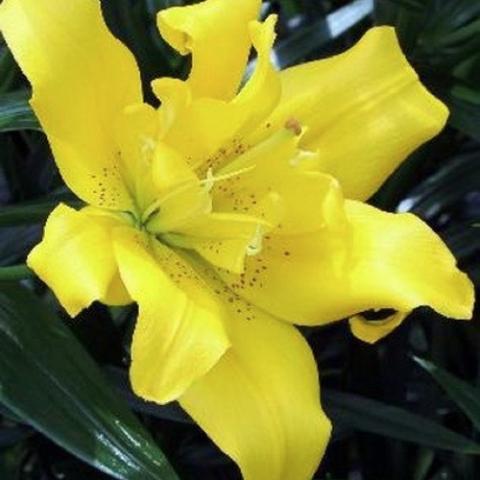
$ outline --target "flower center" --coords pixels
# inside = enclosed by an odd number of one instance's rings
[[[222,182],[242,176],[253,170],[256,166],[248,166],[220,175],[215,175],[210,168],[203,179],[199,179],[191,170],[187,172],[181,168],[177,177],[168,180],[168,161],[167,170],[163,172],[160,168],[157,173],[161,176],[155,184],[166,187],[160,190],[157,198],[135,218],[135,226],[170,247],[194,250],[214,265],[236,273],[243,272],[245,257],[258,254],[262,248],[263,235],[270,229],[265,220],[248,215],[229,211],[214,211],[215,186]]]

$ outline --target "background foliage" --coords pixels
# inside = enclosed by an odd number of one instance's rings
[[[48,144],[28,106],[28,86],[7,48],[0,43],[0,265],[0,476],[1,480],[104,479],[240,479],[235,465],[219,451],[177,406],[160,407],[140,401],[128,388],[128,347],[135,317],[134,309],[110,309],[96,304],[71,322],[48,290],[22,266],[29,249],[40,239],[43,220],[60,200],[76,206],[79,202],[64,186],[53,163]],[[335,425],[334,436],[316,480],[472,480],[480,478],[480,326],[476,318],[471,322],[446,322],[428,310],[418,310],[393,334],[372,348],[352,338],[345,324],[303,330],[320,365],[324,404]],[[279,67],[335,54],[351,46],[371,24],[395,24],[403,49],[426,85],[448,104],[452,113],[448,126],[442,134],[409,158],[371,201],[389,211],[414,211],[436,229],[454,251],[461,265],[480,285],[480,4],[479,0],[295,0],[267,1],[264,14],[274,11],[281,15],[275,58]],[[113,31],[135,52],[146,82],[163,75],[185,77],[189,63],[174,54],[158,37],[153,19],[159,9],[183,2],[179,0],[102,0],[104,12]]]

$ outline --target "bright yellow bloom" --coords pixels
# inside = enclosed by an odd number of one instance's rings
[[[384,213],[364,203],[410,152],[443,129],[448,113],[444,105],[427,92],[401,53],[394,31],[386,27],[371,29],[356,46],[342,55],[277,72],[269,61],[274,35],[275,17],[256,22],[261,0],[208,0],[193,6],[171,8],[158,14],[158,24],[163,37],[182,55],[192,54],[192,71],[187,82],[163,77],[151,85],[162,104],[158,110],[144,103],[138,69],[130,52],[106,30],[98,0],[4,0],[0,8],[0,27],[16,59],[33,86],[32,106],[43,126],[66,184],[90,206],[78,211],[60,204],[48,219],[43,240],[31,253],[27,262],[52,289],[72,317],[96,300],[112,306],[138,302],[139,316],[132,346],[131,382],[138,396],[161,403],[177,400],[219,446],[238,463],[246,480],[310,480],[321,458],[330,434],[330,424],[320,407],[317,369],[309,348],[293,324],[320,325],[349,317],[354,335],[373,343],[397,326],[413,308],[426,304],[447,317],[466,319],[472,315],[473,287],[441,240],[414,215]],[[368,322],[360,313],[367,309],[394,308],[398,313],[381,323]],[[256,69],[244,87],[239,88],[252,43],[258,54]]]

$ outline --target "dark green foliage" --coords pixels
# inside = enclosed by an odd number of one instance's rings
[[[47,434],[53,441],[92,465],[122,480],[144,480],[162,478],[166,480],[177,480],[176,476],[151,438],[127,408],[115,396],[95,364],[71,333],[34,295],[18,286],[0,283],[0,342],[2,349],[0,360],[0,401],[19,418],[36,430]],[[6,448],[31,435],[32,431],[24,427],[15,427],[13,432],[4,431]]]
[[[40,130],[39,124],[29,106],[28,101],[28,92],[19,90],[10,93],[6,93],[0,96],[0,132],[16,131],[21,130]]]
[[[161,407],[142,401],[131,392],[127,375],[129,346],[136,313],[134,308],[111,309],[95,304],[73,321],[67,318],[52,295],[22,267],[29,249],[40,239],[42,223],[59,200],[77,207],[82,204],[66,189],[56,170],[46,141],[28,105],[29,87],[4,44],[0,48],[0,279],[26,277],[22,285],[0,282],[0,480],[90,480],[116,478],[169,480],[175,478],[160,448],[183,480],[239,480],[237,467],[225,457],[175,404]],[[315,480],[474,480],[480,477],[479,445],[480,407],[480,326],[476,318],[471,322],[446,322],[429,311],[419,309],[398,330],[375,346],[365,345],[351,337],[345,324],[303,330],[317,358],[322,378],[324,406],[335,423],[334,436]],[[376,0],[373,16],[367,0],[280,0],[267,3],[265,13],[279,13],[276,58],[282,67],[340,52],[353,44],[372,23],[395,25],[405,52],[427,86],[449,104],[452,118],[443,134],[410,157],[370,201],[387,210],[410,210],[423,218],[442,235],[477,286],[480,282],[480,2],[476,0]],[[190,61],[175,54],[158,36],[154,20],[158,9],[186,2],[179,0],[102,0],[107,21],[114,33],[132,49],[141,67],[146,95],[153,102],[148,83],[158,76],[186,77]]]

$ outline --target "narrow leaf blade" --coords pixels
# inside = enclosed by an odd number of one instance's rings
[[[445,370],[426,360],[417,357],[413,357],[416,363],[418,364],[431,375],[472,422],[479,431],[480,429],[480,390],[459,379]]]
[[[69,330],[30,292],[14,284],[1,283],[0,288],[0,399],[12,412],[81,459],[121,480],[178,480],[163,454],[130,411],[111,391],[98,368]]]
[[[401,408],[388,405],[381,402],[356,395],[333,391],[324,391],[322,396],[325,409],[335,423],[345,424],[355,430],[373,433],[434,448],[443,449],[466,454],[480,454],[480,445],[434,422],[423,417],[409,412]]]

